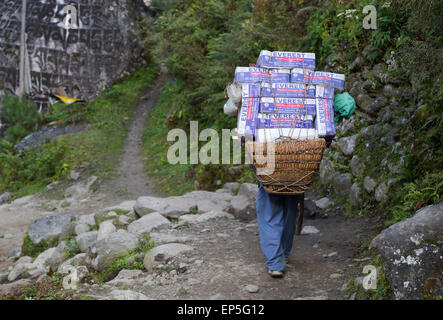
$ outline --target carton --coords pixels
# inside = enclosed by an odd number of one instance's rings
[[[316,90],[315,86],[311,86],[307,87],[305,85],[296,83],[276,83],[271,85],[267,84],[263,84],[263,88],[262,97],[271,97],[292,98],[316,98]]]
[[[303,115],[307,114],[310,115],[316,115],[316,100],[313,98],[309,99],[299,98],[275,98],[263,97],[260,101],[260,106],[259,111],[263,113],[293,113]]]
[[[308,115],[286,114],[267,114],[259,113],[258,115],[257,128],[260,129],[271,128],[269,129],[280,128],[299,128],[314,129],[314,123],[313,116]]]
[[[259,104],[259,98],[250,96],[252,97],[242,99],[242,103],[241,107],[239,111],[237,122],[238,136],[253,136],[255,133]]]
[[[274,83],[289,82],[290,80],[290,69],[267,69],[263,68],[243,67],[237,67],[235,71],[235,76],[234,83],[255,83],[270,82]]]
[[[317,85],[315,86],[316,98],[330,99],[334,99],[334,88],[322,86],[321,85]]]
[[[312,84],[326,86],[338,89],[344,89],[345,85],[345,75],[343,74],[337,74],[333,73],[316,71],[313,76],[312,80]]]
[[[286,52],[280,51],[276,51],[272,52],[264,50],[262,50],[258,59],[257,63],[257,67],[282,68],[290,68],[288,69],[296,68],[315,69],[315,53]]]
[[[256,129],[256,141],[261,142],[269,142],[274,141],[282,137],[290,137],[291,139],[308,140],[313,139],[317,139],[318,137],[317,131],[315,129],[293,128],[282,128],[278,129]]]
[[[312,80],[314,75],[314,71],[306,69],[299,68],[295,68],[291,70],[291,82],[293,83],[312,84]]]
[[[317,115],[315,121],[315,126],[318,133],[319,137],[324,137],[335,136],[336,134],[334,119],[333,100],[331,99],[317,99]]]
[[[260,96],[261,86],[258,84],[242,84],[242,98],[247,98],[254,97],[259,98]]]

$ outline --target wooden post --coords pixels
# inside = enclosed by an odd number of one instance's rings
[[[20,60],[19,81],[19,90],[18,94],[21,98],[22,97],[25,91],[25,54],[26,38],[25,34],[26,24],[26,11],[27,7],[26,0],[22,0],[22,4],[21,25],[21,33],[20,54]]]
[[[297,236],[301,235],[302,228],[303,226],[304,208],[304,193],[300,196],[299,205],[299,210],[297,219],[296,234]]]

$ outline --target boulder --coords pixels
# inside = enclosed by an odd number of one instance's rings
[[[51,260],[52,256],[57,253],[56,252],[57,248],[55,246],[54,248],[50,248],[38,255],[33,264],[38,267],[38,268],[47,271],[45,272],[49,272],[51,264]]]
[[[171,243],[183,243],[188,242],[192,240],[192,238],[187,236],[177,236],[172,234],[156,233],[152,233],[151,232],[150,237],[154,242],[157,245],[159,245]]]
[[[85,253],[81,253],[72,258],[67,260],[61,264],[59,266],[57,269],[57,273],[60,274],[64,274],[67,266],[72,266],[76,267],[83,266],[87,265],[88,255]]]
[[[121,301],[130,300],[141,300],[139,301],[146,300],[152,300],[152,299],[141,293],[136,292],[131,290],[112,290],[109,295],[105,298],[102,300],[123,300]]]
[[[183,244],[174,243],[167,244],[161,245],[152,249],[145,254],[144,261],[144,265],[147,270],[151,270],[153,266],[155,266],[158,262],[165,261],[167,258],[174,257],[182,253],[191,251],[195,250],[191,246]]]
[[[362,93],[358,95],[356,99],[357,105],[364,111],[368,113],[371,113],[370,105],[371,107],[371,105],[374,101],[368,94]]]
[[[170,221],[160,214],[156,212],[144,216],[138,220],[131,223],[127,228],[128,232],[138,235],[148,234],[153,230],[164,228],[167,228],[171,224]]]
[[[76,237],[76,241],[78,244],[80,251],[84,253],[88,252],[90,248],[92,248],[95,244],[97,240],[98,234],[98,232],[94,231],[93,232],[89,232],[81,234]]]
[[[316,201],[315,200],[315,205],[322,210],[324,210],[332,206],[333,204],[333,203],[329,198],[325,197],[320,199]]]
[[[116,278],[106,283],[115,286],[124,286],[131,287],[136,284],[138,279],[140,279],[144,274],[144,272],[140,270],[125,270],[125,269],[120,271]]]
[[[95,214],[89,214],[87,215],[82,215],[77,217],[77,222],[80,224],[85,224],[90,226],[94,226],[96,223],[95,218]]]
[[[230,201],[233,197],[233,195],[229,193],[222,193],[203,191],[194,191],[179,197],[158,198],[154,197],[140,197],[137,201],[134,207],[135,212],[141,217],[150,213],[157,212],[168,218],[177,218],[182,215],[192,213],[196,209],[198,213],[208,212],[214,210],[220,210],[222,211],[228,209]]]
[[[9,295],[13,294],[19,290],[32,284],[32,280],[28,279],[20,279],[22,280],[15,281],[11,283],[3,284],[0,285],[0,297],[8,296]]]
[[[96,270],[100,271],[104,268],[105,263],[110,262],[119,257],[128,253],[139,245],[138,238],[134,235],[124,230],[119,230],[111,234],[105,238],[100,240],[96,242],[95,247],[91,248],[91,252],[95,253],[97,254],[96,258],[92,261],[92,265]]]
[[[334,169],[334,163],[330,160],[326,158],[323,158],[320,163],[319,170],[320,182],[321,180],[322,185],[327,185],[331,183],[332,183],[332,178],[334,174],[335,170]]]
[[[107,221],[102,222],[99,227],[97,238],[98,241],[104,239],[113,233],[117,230],[113,223],[111,221],[107,220]]]
[[[9,200],[11,196],[11,193],[7,192],[0,195],[0,206],[4,204],[8,203]]]
[[[90,225],[87,224],[77,223],[74,230],[75,231],[75,235],[79,235],[90,231]]]
[[[355,177],[360,175],[365,168],[365,167],[364,163],[361,162],[359,157],[356,155],[354,155],[351,160],[350,165],[352,175],[355,176]]]
[[[375,197],[376,201],[381,202],[385,202],[387,199],[387,192],[388,188],[385,182],[383,182],[376,188],[375,193]]]
[[[372,193],[374,190],[376,186],[376,181],[370,177],[368,176],[367,176],[364,178],[363,185],[365,189],[368,193]]]
[[[39,268],[35,264],[31,263],[20,263],[15,265],[8,275],[8,280],[9,282],[13,282],[18,279],[23,278],[28,278],[31,276],[30,272]]]
[[[359,137],[359,135],[352,135],[354,136],[344,137],[339,139],[338,141],[338,145],[344,155],[349,156],[351,156],[354,151],[355,148]]]
[[[417,211],[411,218],[393,225],[381,232],[371,243],[371,247],[376,247],[382,257],[384,269],[389,282],[394,292],[396,299],[423,299],[423,294],[429,294],[435,296],[439,296],[443,295],[442,273],[443,267],[442,259],[443,253],[443,201],[440,201],[433,205],[425,207]]]
[[[232,183],[227,183],[223,185],[223,189],[229,190],[232,194],[234,194],[239,190],[240,184],[236,182],[230,182]]]
[[[256,200],[257,195],[258,191],[258,185],[256,184],[247,183],[243,183],[240,188],[238,194],[238,196],[243,196],[250,200],[255,202]]]
[[[360,195],[361,189],[358,183],[354,183],[351,187],[349,196],[352,203],[354,207],[358,208],[361,206],[362,202]]]
[[[179,218],[179,221],[187,222],[192,223],[198,223],[205,222],[211,220],[223,218],[233,219],[234,218],[231,214],[221,211],[212,211],[199,215],[184,215]]]
[[[76,184],[68,188],[65,192],[65,198],[73,198],[79,200],[87,198],[96,188],[98,185],[98,177],[94,176],[90,177],[84,181]]]
[[[51,216],[36,220],[29,226],[28,234],[30,239],[34,244],[38,244],[42,240],[47,240],[56,237],[60,236],[64,227],[70,224],[74,217],[71,215],[58,215],[54,216]]]
[[[351,177],[349,173],[345,173],[341,174],[336,172],[333,176],[332,181],[333,186],[336,193],[343,196],[348,196],[349,194],[352,182],[351,181]]]
[[[256,217],[256,204],[255,200],[250,199],[245,196],[241,195],[236,195],[231,201],[230,208],[229,206],[228,212],[234,215],[238,219],[243,222],[248,222],[252,220]]]

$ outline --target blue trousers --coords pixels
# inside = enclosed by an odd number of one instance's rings
[[[289,258],[292,248],[293,241],[295,233],[296,219],[298,210],[299,196],[293,195],[288,195],[268,194],[260,183],[256,203],[256,208],[261,248],[267,260],[266,266],[273,271],[285,271],[285,259]]]

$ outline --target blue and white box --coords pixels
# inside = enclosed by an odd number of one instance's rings
[[[314,71],[306,69],[299,68],[295,68],[291,70],[291,82],[293,83],[312,84],[312,80],[314,75]]]
[[[313,76],[312,80],[312,84],[326,86],[338,89],[344,89],[345,85],[345,76],[344,74],[340,74],[325,72],[316,71]]]
[[[263,97],[260,101],[260,107],[259,111],[263,113],[292,113],[304,115],[316,115],[316,100],[313,98],[306,99],[302,98],[275,98]]]
[[[330,99],[334,99],[334,88],[322,86],[320,85],[316,85],[315,88],[316,94],[316,98]]]
[[[290,82],[290,69],[271,69],[248,67],[237,67],[235,71],[235,76],[234,83],[260,83],[264,82],[268,83],[272,82],[273,83]]]
[[[317,115],[315,121],[315,126],[319,137],[328,137],[336,135],[336,131],[335,127],[334,118],[333,99],[317,99]]]
[[[255,134],[255,130],[257,125],[257,120],[259,104],[259,97],[252,97],[242,99],[242,104],[239,113],[237,121],[237,128],[239,136],[246,136],[251,137]]]
[[[311,86],[307,87],[305,85],[297,83],[276,83],[271,85],[267,84],[263,84],[263,88],[262,97],[272,97],[293,98],[316,98],[316,90],[315,86]]]
[[[315,53],[286,52],[282,51],[275,51],[273,52],[265,50],[262,50],[258,59],[257,63],[257,67],[280,68],[302,68],[314,70],[316,65]]]
[[[289,128],[297,128],[314,129],[314,120],[313,116],[309,115],[285,114],[269,114],[259,113],[258,116],[257,129],[265,129],[270,128],[268,129]]]

